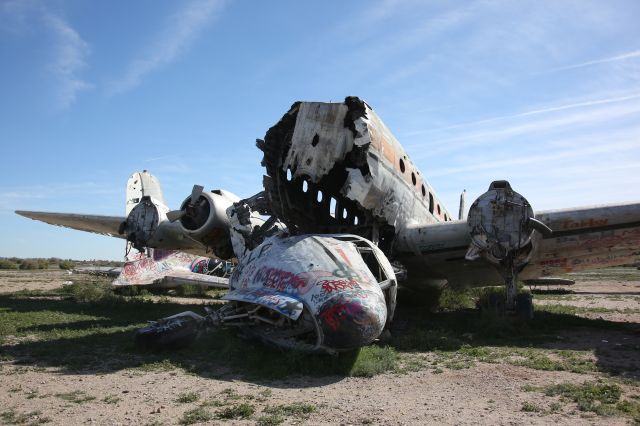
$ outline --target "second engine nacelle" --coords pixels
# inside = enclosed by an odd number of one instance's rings
[[[216,256],[223,258],[233,257],[229,234],[230,223],[226,211],[232,204],[241,200],[236,196],[228,191],[220,190],[214,190],[210,192],[200,192],[198,198],[194,201],[191,194],[184,200],[180,209],[183,213],[179,220],[181,226],[185,235],[190,238],[196,240],[213,249]]]

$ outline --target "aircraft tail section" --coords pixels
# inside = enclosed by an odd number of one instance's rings
[[[143,197],[149,197],[166,207],[166,204],[159,180],[154,175],[150,174],[146,169],[141,172],[135,172],[128,179],[126,187],[125,216],[128,217],[133,208],[139,204]],[[126,261],[132,261],[141,257],[141,254],[134,251],[132,242],[126,241],[125,255]],[[153,257],[153,248],[147,248],[148,255]]]
[[[128,178],[126,189],[126,208],[125,215],[128,216],[131,211],[140,201],[144,196],[148,196],[152,198],[166,206],[166,204],[159,180],[154,176],[145,170],[141,172],[135,172]]]

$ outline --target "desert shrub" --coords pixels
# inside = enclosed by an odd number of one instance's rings
[[[25,270],[33,270],[38,269],[38,265],[37,261],[33,260],[23,260],[20,265],[18,269]]]
[[[109,282],[86,282],[84,283],[75,283],[63,287],[63,291],[72,299],[78,302],[93,303],[97,303],[112,302],[117,300],[118,296],[114,294],[113,290]]]
[[[0,269],[7,270],[14,270],[18,269],[18,264],[9,260],[5,259],[0,259]]]
[[[70,260],[63,260],[58,263],[59,268],[65,270],[70,270],[74,268],[75,267],[75,263]]]

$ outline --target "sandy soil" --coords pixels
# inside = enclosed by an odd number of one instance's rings
[[[15,292],[21,290],[49,290],[61,287],[64,283],[68,283],[71,279],[71,274],[64,270],[54,269],[42,270],[24,271],[16,270],[0,270],[0,294]]]
[[[550,406],[559,399],[524,390],[523,385],[542,386],[564,382],[579,383],[596,381],[600,373],[578,374],[567,372],[535,370],[503,363],[492,364],[478,363],[469,369],[440,371],[428,369],[407,373],[389,373],[370,378],[328,377],[316,378],[298,377],[272,381],[248,381],[232,375],[207,378],[177,370],[165,372],[142,372],[138,370],[124,370],[108,374],[73,374],[53,368],[42,368],[3,362],[0,366],[0,411],[10,408],[22,413],[38,412],[25,421],[34,422],[46,417],[52,425],[86,424],[113,425],[177,424],[184,412],[197,406],[203,401],[223,400],[224,390],[231,389],[256,406],[257,413],[252,420],[233,420],[231,424],[255,424],[263,407],[294,402],[312,403],[319,408],[305,420],[288,417],[285,424],[380,424],[389,425],[422,424],[629,424],[631,419],[624,417],[602,417],[579,411],[574,403],[563,403],[554,413]],[[613,310],[640,310],[640,282],[589,282],[577,282],[573,289],[575,293],[562,298],[560,303],[583,307],[601,307]],[[575,346],[593,345],[595,356],[617,365],[635,365],[640,370],[639,359],[620,359],[629,354],[610,350],[618,344],[640,344],[640,327],[634,333],[626,332],[570,336]],[[10,292],[22,289],[45,289],[59,287],[68,277],[64,271],[35,272],[28,274],[7,271],[0,274],[0,292]],[[611,320],[640,323],[640,313],[623,314],[618,311],[583,315],[601,317]],[[81,390],[95,399],[80,404],[64,401],[54,395]],[[179,393],[196,391],[200,400],[190,403],[178,403],[175,398]],[[525,402],[540,407],[541,412],[526,412],[521,409]],[[640,389],[621,384],[626,393],[639,395]],[[539,304],[552,303],[548,300],[536,300]],[[211,420],[209,424],[218,424],[223,420]]]

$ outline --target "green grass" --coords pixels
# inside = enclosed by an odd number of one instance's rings
[[[256,422],[256,426],[275,426],[284,423],[285,419],[283,416],[275,414],[270,414],[272,415],[264,415],[258,418]]]
[[[571,305],[559,304],[546,304],[542,305],[536,305],[536,312],[540,312],[542,311],[550,313],[572,315],[590,313],[598,314],[607,313],[618,313],[629,314],[640,313],[640,309],[627,308],[617,309],[598,307],[583,307]]]
[[[193,409],[187,410],[179,420],[179,424],[184,425],[189,425],[197,423],[206,422],[214,418],[213,417],[212,413],[202,407],[198,407]]]
[[[166,297],[153,301],[138,295],[128,296],[116,294],[102,284],[89,282],[52,291],[22,292],[11,294],[0,294],[0,351],[2,359],[40,367],[59,367],[64,370],[104,373],[128,369],[133,372],[174,371],[214,378],[222,372],[241,375],[247,379],[258,378],[263,379],[289,377],[295,375],[318,376],[336,375],[369,377],[386,372],[406,372],[429,368],[436,373],[449,369],[471,368],[479,362],[505,362],[540,370],[584,372],[607,371],[608,366],[598,364],[590,357],[590,350],[555,351],[548,348],[550,342],[557,347],[564,345],[556,336],[575,330],[606,335],[609,330],[625,330],[624,325],[603,320],[578,317],[565,309],[539,311],[532,322],[523,322],[480,312],[471,308],[478,297],[497,290],[474,290],[464,293],[445,290],[441,296],[445,304],[433,313],[405,301],[400,294],[396,322],[407,324],[401,330],[392,329],[392,338],[383,346],[373,345],[334,356],[306,354],[270,348],[256,341],[239,339],[233,331],[221,330],[206,334],[191,347],[180,351],[156,353],[140,353],[133,346],[133,332],[148,321],[187,310],[202,312],[202,306],[172,303]],[[428,354],[426,358],[415,353]]]
[[[18,412],[14,409],[9,409],[0,413],[0,419],[2,419],[5,424],[14,425],[26,425],[33,426],[47,423],[51,421],[48,417],[41,417],[41,411],[34,411],[27,413],[22,413]]]
[[[527,401],[524,401],[521,407],[521,411],[526,412],[539,412],[541,411],[540,407],[539,407],[536,405]]]
[[[176,296],[183,297],[202,297],[207,296],[208,287],[204,286],[188,284],[184,284],[177,287],[175,291]]]
[[[593,270],[589,270],[566,274],[566,278],[583,281],[596,281],[605,280],[628,281],[636,281],[640,280],[640,271],[635,267],[612,267]]]
[[[375,346],[368,346],[362,348],[353,365],[349,373],[351,376],[362,377],[370,377],[389,371],[394,370],[397,366],[398,356],[395,350],[388,346],[383,347]]]
[[[101,401],[106,403],[109,404],[116,404],[121,401],[121,398],[115,395],[106,395]]]
[[[242,403],[230,406],[222,408],[217,414],[217,417],[221,419],[243,419],[250,418],[255,412],[255,408],[252,404],[246,403]]]
[[[91,401],[96,399],[95,397],[88,394],[82,391],[77,390],[72,392],[64,393],[59,393],[54,395],[63,400],[74,403],[79,404]]]
[[[199,393],[195,392],[186,392],[178,395],[176,399],[176,402],[181,403],[191,403],[197,401],[200,397]]]
[[[579,410],[587,412],[591,412],[601,415],[608,416],[616,414],[637,414],[638,405],[631,402],[627,401],[618,408],[622,394],[622,389],[615,383],[586,383],[580,384],[564,383],[548,386],[543,389],[546,396],[556,396],[573,401],[577,404]]]
[[[600,379],[595,382],[585,382],[581,384],[567,383],[563,383],[540,387],[528,386],[522,390],[531,391],[538,391],[543,393],[549,397],[559,397],[561,402],[571,402],[575,403],[580,411],[594,413],[600,416],[626,416],[631,418],[636,424],[640,424],[640,401],[638,401],[637,395],[631,395],[627,396],[623,395],[623,389],[616,383],[610,381],[606,382]],[[550,404],[548,413],[556,413],[560,411],[563,405],[560,402],[555,401]],[[526,411],[523,404],[523,411]]]
[[[309,403],[295,402],[296,403],[289,404],[266,407],[264,410],[265,413],[273,415],[277,415],[285,417],[292,416],[303,419],[309,418],[307,417],[318,409],[315,405]]]

